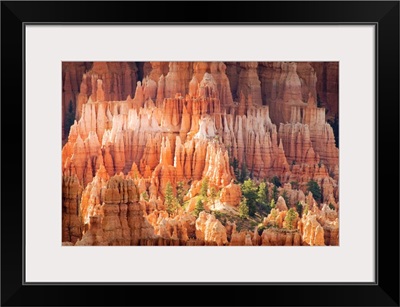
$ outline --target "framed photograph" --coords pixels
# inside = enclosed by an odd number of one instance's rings
[[[399,306],[399,151],[399,1],[197,2],[154,2],[150,1],[102,2],[1,2],[2,191],[1,214],[1,304],[5,306],[113,306],[135,305],[154,306],[184,305],[365,306]]]

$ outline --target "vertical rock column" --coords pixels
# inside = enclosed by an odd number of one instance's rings
[[[63,177],[62,186],[62,238],[62,242],[70,242],[74,243],[81,238],[82,234],[82,226],[80,221],[79,212],[79,206],[81,198],[82,188],[77,177],[75,176],[69,176],[67,177]]]
[[[237,96],[240,97],[240,93],[244,94],[246,98],[251,97],[253,104],[258,105],[262,105],[261,90],[261,83],[259,79],[257,71],[258,63],[256,62],[241,62],[240,65],[241,69],[238,83]]]

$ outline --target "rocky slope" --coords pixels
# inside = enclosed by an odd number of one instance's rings
[[[153,62],[143,63],[95,62],[91,63],[63,63],[63,132],[65,137],[62,152],[62,241],[67,245],[338,245],[339,177],[339,154],[332,127],[326,122],[326,109],[317,106],[317,93],[333,115],[337,110],[337,90],[334,96],[337,69],[330,63],[248,62]],[[239,174],[246,174],[256,182],[278,178],[282,184],[277,193],[281,196],[270,213],[260,217],[261,223],[238,230],[235,220],[242,200],[242,190],[238,180]],[[313,179],[321,189],[320,205],[307,190],[307,183]],[[305,209],[293,219],[291,210],[296,204]],[[229,213],[231,220],[218,218],[219,211]],[[269,194],[274,193],[274,184],[267,183]],[[291,218],[290,225],[284,222],[288,213]],[[319,73],[326,77],[319,81]]]

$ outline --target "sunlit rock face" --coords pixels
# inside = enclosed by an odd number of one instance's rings
[[[338,63],[306,62],[64,62],[62,76],[63,145],[62,150],[62,245],[146,245],[194,246],[203,245],[226,246],[306,246],[339,245],[339,153],[334,127],[327,122],[338,114],[337,87]],[[254,216],[243,217],[243,206],[250,206],[252,201],[242,182],[252,179],[257,197]],[[260,182],[265,182],[266,196],[260,196]],[[319,190],[310,190],[309,181],[315,182]]]

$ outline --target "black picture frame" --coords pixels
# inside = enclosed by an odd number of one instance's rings
[[[1,1],[1,203],[1,306],[125,306],[132,305],[155,306],[198,306],[202,305],[237,306],[399,306],[399,100],[399,1],[358,1],[336,2],[332,1],[230,2],[146,2],[130,1],[113,2],[75,1],[68,2],[56,1],[31,2],[17,1]],[[376,282],[363,284],[339,283],[301,284],[277,283],[273,284],[253,283],[242,283],[223,284],[216,283],[126,284],[119,283],[79,284],[25,284],[23,273],[24,263],[23,216],[25,183],[24,172],[25,167],[24,146],[25,142],[24,119],[24,26],[29,23],[57,24],[72,23],[148,23],[201,24],[206,23],[231,25],[240,23],[265,24],[374,24],[376,31],[376,124],[375,134],[376,146],[376,247]],[[180,15],[181,11],[191,12],[190,15]],[[194,300],[186,301],[187,296]],[[144,14],[134,12],[149,12]]]

